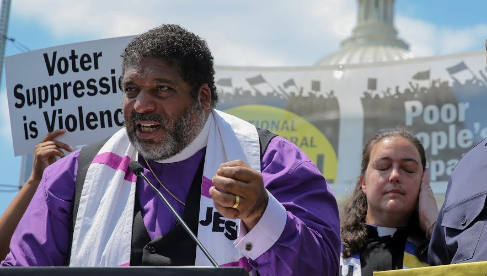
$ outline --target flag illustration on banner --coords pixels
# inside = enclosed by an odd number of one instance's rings
[[[377,88],[377,79],[375,78],[369,78],[367,84],[367,88],[370,90],[376,90]]]
[[[463,61],[458,64],[454,66],[446,68],[446,69],[450,75],[455,74],[464,70],[469,69]]]
[[[271,84],[267,82],[261,74],[258,75],[250,78],[246,78],[246,80],[252,87],[257,93],[265,94],[269,93],[277,95],[278,92],[276,90]],[[259,84],[266,84],[267,87],[271,89],[267,91],[262,91],[256,88],[257,85],[261,85]],[[283,91],[281,91],[284,96],[288,97],[288,95]],[[265,89],[265,85],[264,88],[261,87],[261,89]]]
[[[266,83],[266,81],[262,76],[262,75],[258,74],[260,75],[258,75],[254,77],[248,78],[246,79],[249,84],[253,86],[254,85],[263,84],[261,83]]]
[[[283,83],[283,87],[286,88],[287,88],[291,86],[296,86],[296,84],[293,78],[292,78],[288,80]]]
[[[319,92],[320,90],[320,83],[321,85],[320,81],[312,80],[311,83],[311,89],[314,91]]]
[[[219,79],[216,83],[216,84],[221,86],[232,87],[232,79],[230,78],[221,78],[223,79]]]
[[[418,72],[414,75],[413,75],[412,79],[417,80],[426,80],[430,79],[430,70],[427,70],[425,71]]]

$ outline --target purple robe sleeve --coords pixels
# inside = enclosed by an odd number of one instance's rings
[[[339,227],[339,215],[336,200],[329,189],[323,175],[309,158],[294,144],[280,137],[275,137],[269,144],[262,161],[262,176],[267,189],[286,209],[287,217],[285,226],[277,242],[255,260],[249,259],[250,264],[263,275],[337,275],[339,267],[340,242]]]
[[[12,237],[10,245],[10,252],[1,264],[3,266],[61,266],[66,264],[66,256],[68,255],[71,224],[72,200],[74,196],[74,185],[77,168],[77,159],[79,151],[73,153],[59,160],[47,168],[44,172],[43,177],[35,194],[24,215],[20,221]]]

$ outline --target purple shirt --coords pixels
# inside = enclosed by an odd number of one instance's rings
[[[324,178],[312,161],[294,144],[280,137],[275,137],[270,142],[261,162],[262,174],[266,189],[285,207],[287,215],[286,223],[283,232],[274,245],[254,260],[249,259],[250,264],[262,275],[327,275],[336,275],[338,270],[340,249],[339,222],[337,203],[329,189]],[[0,265],[5,266],[59,266],[65,264],[69,248],[69,238],[72,221],[72,206],[79,150],[61,159],[46,169],[42,180],[32,201],[20,222],[12,238],[10,246],[11,251]],[[173,163],[157,163],[149,161],[151,166],[163,184],[179,199],[185,200],[199,164],[204,154],[204,148],[184,161]],[[144,223],[151,238],[159,237],[174,227],[176,220],[157,195],[142,179],[138,177],[136,185]],[[147,168],[145,163],[141,157],[140,161],[149,180],[157,186],[181,216],[185,208],[165,191]]]

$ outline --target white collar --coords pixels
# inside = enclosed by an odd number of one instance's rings
[[[393,236],[394,234],[397,230],[397,228],[393,228],[377,226],[377,230],[378,234],[379,237],[388,236]]]
[[[194,140],[185,148],[179,153],[173,156],[166,159],[161,160],[157,160],[154,162],[161,163],[173,163],[182,161],[187,159],[192,156],[198,151],[203,148],[207,146],[209,132],[210,130],[210,126],[213,125],[213,116],[210,114],[207,119],[203,128]]]

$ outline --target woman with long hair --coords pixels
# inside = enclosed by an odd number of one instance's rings
[[[423,266],[427,266],[427,248],[432,229],[438,214],[438,209],[434,195],[429,184],[428,172],[426,166],[425,150],[419,140],[407,130],[397,128],[382,131],[369,140],[363,148],[361,167],[361,172],[351,196],[346,204],[341,221],[342,254],[341,259],[341,275],[372,275],[374,271],[380,271]]]

